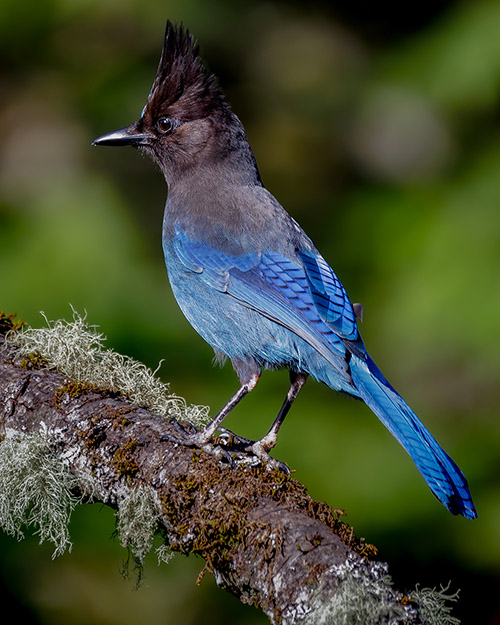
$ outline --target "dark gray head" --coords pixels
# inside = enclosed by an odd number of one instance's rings
[[[199,45],[183,25],[177,26],[167,21],[164,44],[156,76],[145,106],[139,120],[128,127],[104,135],[94,140],[93,145],[123,146],[130,145],[137,147],[153,158],[160,166],[168,183],[171,184],[191,170],[193,166],[220,165],[234,170],[242,165],[246,168],[251,167],[255,177],[259,179],[254,157],[248,145],[242,125],[226,101],[214,75],[208,71],[199,54]]]

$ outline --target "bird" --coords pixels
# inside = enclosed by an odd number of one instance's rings
[[[162,243],[168,277],[175,299],[190,324],[213,349],[217,359],[229,359],[241,386],[206,427],[190,433],[190,443],[201,447],[213,440],[227,414],[256,386],[263,369],[288,369],[290,377],[289,391],[267,435],[248,446],[258,458],[267,458],[289,409],[309,376],[333,389],[364,401],[411,457],[434,495],[450,512],[473,520],[477,515],[464,474],[440,446],[396,390],[389,383],[369,355],[357,327],[362,306],[352,304],[340,280],[301,227],[264,186],[243,126],[230,106],[216,78],[202,58],[198,41],[184,25],[167,20],[162,52],[154,81],[139,119],[127,127],[99,136],[92,144],[99,146],[132,146],[153,159],[165,177],[168,190],[162,229]]]

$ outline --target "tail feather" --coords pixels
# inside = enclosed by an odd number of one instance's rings
[[[460,514],[469,519],[476,518],[477,514],[469,491],[466,479],[461,471],[451,458],[442,450],[436,441],[407,404],[383,376],[371,358],[367,356],[366,361],[353,354],[350,363],[352,379],[362,398],[413,459],[434,495],[454,514]]]

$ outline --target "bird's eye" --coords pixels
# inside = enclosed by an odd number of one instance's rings
[[[173,130],[174,126],[172,120],[166,117],[163,117],[159,118],[156,124],[158,131],[162,134],[168,134]]]

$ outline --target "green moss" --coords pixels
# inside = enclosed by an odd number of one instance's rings
[[[97,452],[97,450],[106,437],[105,430],[99,426],[102,421],[101,415],[96,415],[90,418],[88,428],[79,432],[79,438],[82,442],[87,454],[93,468],[95,469],[100,459],[101,459]]]
[[[113,457],[112,463],[117,473],[121,476],[126,478],[130,481],[139,473],[139,466],[134,458],[134,453],[139,444],[140,443],[131,437],[124,445],[116,450]]]
[[[172,543],[171,549],[187,555],[193,553],[200,555],[206,560],[208,570],[230,571],[235,549],[248,546],[262,554],[261,562],[272,560],[283,548],[283,536],[277,535],[268,521],[249,521],[249,513],[264,498],[272,499],[286,510],[303,510],[309,517],[319,520],[326,525],[355,552],[364,556],[370,556],[376,554],[376,548],[356,537],[352,528],[340,518],[344,512],[332,510],[327,504],[315,502],[309,495],[305,487],[279,470],[270,470],[265,467],[238,469],[221,466],[213,457],[195,450],[192,457],[192,469],[174,478],[174,488],[166,487],[159,493],[163,516],[181,539]],[[313,584],[321,574],[321,569],[310,570],[310,580]],[[307,546],[309,550],[320,543],[321,537],[317,534]],[[212,496],[215,488],[221,497]],[[210,506],[205,505],[209,498]]]
[[[115,430],[122,430],[131,424],[131,422],[126,415],[133,411],[132,407],[126,406],[121,406],[115,409],[110,407],[106,407],[106,411],[104,412],[103,417],[109,419],[113,422],[112,429]]]
[[[67,397],[72,398],[72,399],[92,389],[91,385],[87,383],[83,383],[72,380],[66,380],[63,384],[57,387],[54,394],[54,405],[61,410],[63,401]]]
[[[8,314],[3,311],[0,311],[0,334],[4,335],[11,331],[16,332],[20,330],[25,326],[25,322],[19,319],[16,319],[16,314],[12,313]]]
[[[54,395],[54,403],[57,408],[61,410],[64,399],[67,398],[74,399],[86,393],[95,392],[107,397],[114,397],[119,396],[119,394],[107,388],[97,386],[88,382],[81,382],[67,379],[63,384],[56,388]]]
[[[100,408],[99,413],[89,418],[88,423],[88,427],[79,431],[78,437],[82,443],[93,468],[95,469],[102,458],[98,451],[99,447],[107,439],[107,433],[109,429],[114,430],[123,429],[131,423],[126,416],[129,412],[133,412],[133,408],[124,405],[116,407],[108,405],[105,405]],[[115,453],[116,466],[123,467],[126,465],[130,466],[130,458],[128,463],[123,456],[127,450],[122,450],[117,456]],[[103,390],[98,387],[91,387],[91,391],[96,391],[108,395],[113,392]],[[129,455],[131,453],[130,446],[127,447]],[[82,393],[90,389],[80,389]]]
[[[32,370],[39,369],[50,368],[50,365],[46,358],[37,351],[31,353],[24,356],[19,364],[20,368],[27,370]]]

